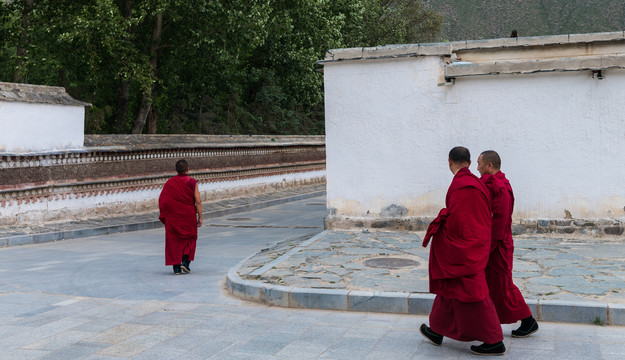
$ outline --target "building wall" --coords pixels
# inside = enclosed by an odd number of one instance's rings
[[[563,219],[567,209],[574,218],[625,218],[625,163],[621,157],[625,152],[625,120],[623,113],[625,102],[625,71],[617,69],[604,71],[605,80],[594,79],[590,71],[557,72],[511,75],[492,75],[458,78],[453,86],[438,86],[443,80],[444,56],[420,56],[362,61],[331,62],[324,64],[326,95],[327,197],[332,216],[371,218],[390,216],[433,217],[444,204],[444,197],[452,176],[447,163],[448,152],[453,146],[462,145],[471,149],[473,163],[470,168],[477,175],[476,160],[481,151],[491,149],[498,151],[502,158],[502,171],[506,173],[514,189],[516,198],[515,219]]]
[[[77,149],[83,147],[84,135],[84,106],[44,104],[12,101],[0,101],[0,152],[15,153],[23,153],[67,149]]]

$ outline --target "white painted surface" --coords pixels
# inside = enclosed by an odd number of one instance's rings
[[[0,152],[24,153],[50,150],[71,149],[82,148],[84,141],[84,106],[58,105],[0,101]]]
[[[55,220],[66,220],[70,218],[79,219],[112,215],[119,216],[125,214],[131,214],[142,212],[158,211],[158,201],[162,188],[150,189],[102,194],[80,197],[75,194],[70,194],[64,199],[53,200],[43,199],[39,201],[19,204],[15,201],[10,201],[4,207],[0,207],[0,217],[4,223],[10,224],[24,222],[28,223]],[[219,193],[224,191],[256,187],[257,186],[285,185],[291,186],[300,184],[310,180],[324,178],[326,171],[312,171],[308,172],[295,173],[230,181],[206,183],[199,183],[198,187],[203,196],[213,193]]]
[[[470,77],[456,80],[455,86],[436,86],[442,79],[442,59],[436,55],[402,59],[325,63],[327,178],[328,208],[335,208],[337,216],[377,217],[384,207],[395,204],[409,208],[408,216],[434,216],[444,204],[444,197],[452,176],[447,164],[447,154],[452,147],[462,145],[468,147],[472,155],[471,170],[477,175],[476,160],[480,152],[489,149],[497,150],[502,158],[502,169],[510,180],[516,195],[515,217],[520,218],[563,218],[565,208],[576,218],[625,217],[625,162],[622,157],[625,152],[625,70],[605,70],[605,80],[593,80],[589,71]]]

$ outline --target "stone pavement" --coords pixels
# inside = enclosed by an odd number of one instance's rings
[[[164,227],[158,219],[158,209],[154,212],[131,215],[127,214],[117,217],[109,217],[97,219],[67,221],[63,222],[52,222],[37,224],[0,226],[0,247],[40,243],[116,233],[121,232],[145,230]],[[269,193],[263,193],[252,196],[203,203],[204,219],[229,215],[262,208],[321,195],[325,194],[325,185],[312,185],[285,189]]]
[[[175,276],[163,264],[163,229],[155,229],[0,248],[0,359],[88,359],[92,360],[133,359],[326,359],[456,359],[475,358],[468,352],[469,344],[446,339],[441,347],[434,347],[419,335],[418,326],[427,320],[427,316],[417,315],[269,307],[230,296],[225,289],[225,276],[251,254],[267,254],[281,247],[286,251],[307,241],[312,245],[323,236],[324,198],[319,196],[226,216],[209,218],[200,230],[197,256],[188,275]],[[507,350],[504,359],[622,359],[625,352],[625,327],[543,322],[539,333],[527,339],[512,339],[509,334],[517,325],[503,325]]]
[[[228,275],[231,292],[243,298],[280,306],[422,314],[429,313],[433,297],[428,292],[428,263],[429,249],[421,246],[422,233],[369,232],[365,230],[360,232],[338,231],[327,231],[307,241],[293,241],[278,244],[247,259]],[[523,235],[515,237],[515,253],[514,274],[515,282],[527,299],[534,314],[541,320],[625,325],[625,249],[619,239],[539,236]]]

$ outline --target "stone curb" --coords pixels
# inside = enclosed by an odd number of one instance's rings
[[[147,230],[164,227],[159,220],[145,222],[120,224],[90,228],[58,231],[45,233],[19,235],[4,237],[0,238],[0,248],[5,247],[20,245],[34,244],[86,237],[112,234],[124,232]],[[211,211],[203,213],[204,218],[213,218],[236,214],[250,211],[286,203],[324,195],[325,191],[314,192],[296,195],[288,197],[253,203],[220,210]]]
[[[243,260],[229,271],[226,277],[226,285],[229,293],[242,299],[257,302],[268,305],[292,308],[371,312],[418,315],[428,315],[431,309],[435,295],[422,293],[380,292],[349,290],[323,289],[289,287],[258,281],[242,279],[238,274],[239,269],[256,254]],[[541,321],[594,324],[601,325],[625,325],[625,304],[619,304],[592,302],[576,302],[568,301],[527,299],[526,301],[536,319]],[[328,231],[324,231],[308,241],[320,239]]]

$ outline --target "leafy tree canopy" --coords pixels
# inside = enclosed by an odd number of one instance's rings
[[[439,33],[442,17],[421,5],[421,0],[45,0],[0,0],[0,81],[62,86],[74,97],[94,104],[87,110],[86,131],[90,133],[130,133],[285,134],[321,134],[324,128],[322,76],[315,61],[323,58],[325,50],[333,48],[433,41]]]

